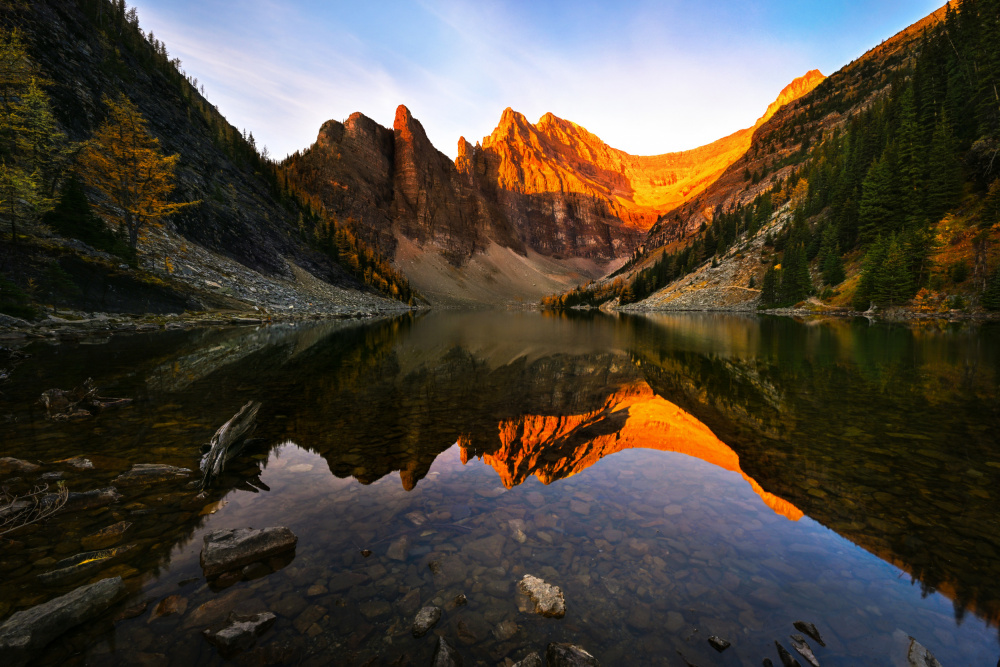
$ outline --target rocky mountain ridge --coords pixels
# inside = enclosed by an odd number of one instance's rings
[[[746,151],[755,131],[785,104],[815,88],[825,77],[815,70],[788,85],[754,126],[694,150],[655,156],[634,156],[611,147],[583,127],[548,113],[535,125],[513,109],[506,109],[493,133],[474,146],[463,137],[458,141],[458,156],[454,162],[432,146],[420,122],[403,106],[398,107],[391,131],[358,112],[342,122],[326,121],[312,146],[283,163],[290,180],[386,255],[426,294],[439,303],[528,301],[614,269],[639,249],[649,228],[669,209],[700,193],[727,167]]]

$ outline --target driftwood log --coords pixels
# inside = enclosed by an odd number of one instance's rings
[[[248,437],[256,427],[256,417],[262,403],[251,401],[242,407],[240,411],[218,429],[211,439],[209,451],[201,462],[201,468],[203,475],[201,486],[205,488],[223,471],[226,463],[240,453],[245,445]]]

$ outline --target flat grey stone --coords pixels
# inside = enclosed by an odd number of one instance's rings
[[[70,629],[95,617],[104,611],[126,591],[121,576],[101,580],[95,583],[80,587],[64,595],[26,610],[16,613],[0,626],[0,662],[7,667],[20,667],[25,664],[49,643]]]
[[[297,538],[291,530],[286,527],[268,527],[261,529],[246,528],[215,531],[205,535],[203,548],[201,554],[201,565],[206,577],[212,577],[227,571],[243,567],[260,560],[294,549],[297,543]]]

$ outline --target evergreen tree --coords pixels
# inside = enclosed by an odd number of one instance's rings
[[[981,303],[987,309],[993,311],[1000,311],[1000,267],[997,267],[993,272],[990,277],[983,293]]]
[[[760,295],[760,306],[764,308],[769,308],[775,306],[778,301],[779,278],[778,273],[774,266],[770,266],[765,273],[762,281]]]
[[[859,209],[859,235],[862,243],[869,243],[881,234],[888,234],[897,227],[899,209],[893,170],[885,153],[881,158],[871,166],[862,184],[862,194]]]
[[[928,178],[926,185],[926,214],[933,222],[938,220],[957,203],[962,191],[962,176],[961,165],[956,154],[955,141],[948,119],[942,115],[935,126],[927,162]]]
[[[898,237],[893,237],[890,242],[886,251],[885,259],[877,271],[874,299],[878,305],[890,307],[902,305],[912,297],[913,293],[912,288],[913,284],[908,265],[906,254],[903,245]]]
[[[813,291],[804,249],[798,243],[789,247],[783,255],[780,286],[778,300],[781,305],[793,305],[809,296]]]
[[[820,260],[820,267],[824,284],[831,286],[839,284],[845,280],[846,276],[838,245],[838,232],[836,228],[829,226],[823,232],[821,249],[819,254]]]
[[[864,261],[860,280],[852,304],[855,310],[864,311],[868,310],[876,298],[879,279],[879,273],[886,257],[888,245],[881,236],[872,243],[867,252]]]

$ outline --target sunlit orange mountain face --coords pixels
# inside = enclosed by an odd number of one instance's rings
[[[634,156],[611,147],[581,126],[547,113],[535,125],[513,109],[505,110],[494,132],[475,145],[460,137],[455,162],[432,146],[420,122],[400,105],[391,130],[356,112],[343,123],[331,120],[322,125],[316,143],[285,161],[288,179],[394,261],[416,287],[436,302],[498,302],[534,299],[606,273],[641,248],[647,232],[661,215],[699,195],[749,149],[754,132],[783,106],[812,91],[825,77],[815,69],[789,84],[755,124],[701,148],[652,156]]]
[[[680,453],[697,458],[729,471],[740,473],[767,505],[790,520],[798,520],[804,514],[792,504],[762,489],[759,484],[741,470],[738,455],[715,436],[709,428],[684,410],[656,395],[645,381],[624,386],[612,393],[601,408],[588,413],[564,416],[526,415],[516,419],[502,421],[498,427],[499,447],[490,453],[481,454],[482,461],[496,470],[507,489],[520,484],[533,475],[545,485],[576,475],[606,457],[625,450],[637,448]],[[474,448],[461,441],[463,463],[476,454]]]

